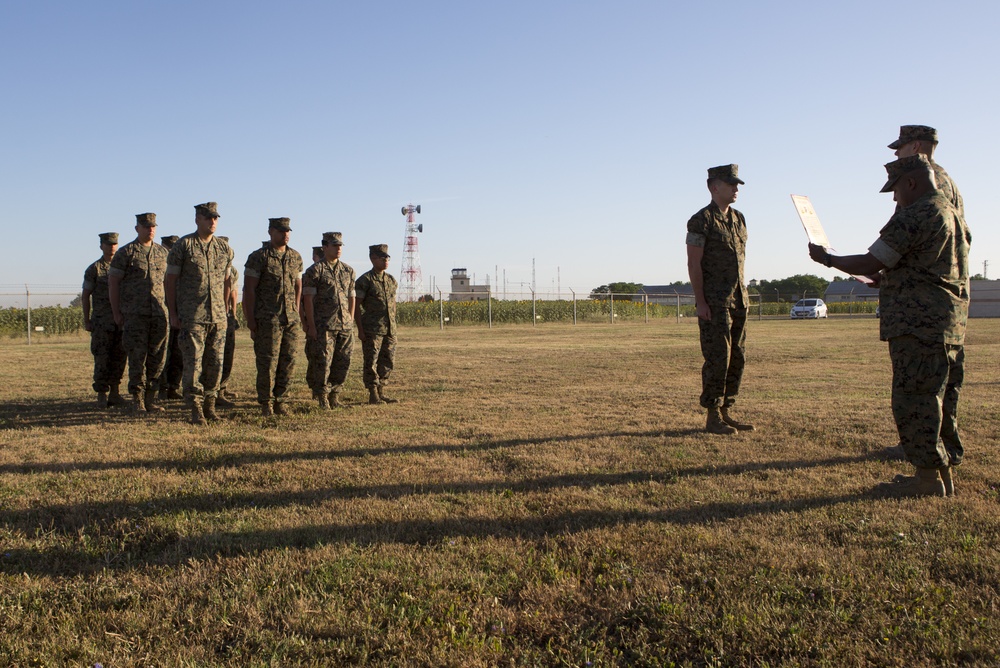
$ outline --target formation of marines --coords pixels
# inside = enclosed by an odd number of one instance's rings
[[[917,475],[899,476],[882,491],[899,496],[953,496],[953,470],[965,458],[956,416],[964,372],[964,343],[969,301],[968,253],[971,242],[960,191],[942,167],[932,160],[938,133],[929,126],[905,125],[890,145],[898,159],[885,165],[888,178],[881,191],[893,193],[897,208],[865,255],[835,256],[822,246],[808,245],[812,260],[856,276],[865,275],[880,288],[880,338],[888,342],[893,375],[891,405],[902,449]],[[154,399],[177,396],[168,372],[161,380],[166,361],[178,357],[171,346],[175,340],[181,355],[183,396],[191,408],[191,423],[202,425],[219,418],[215,408],[235,405],[225,391],[235,345],[236,271],[227,238],[214,236],[219,217],[216,202],[195,205],[196,232],[171,241],[170,251],[155,242],[156,214],[137,214],[137,239],[117,249],[117,233],[100,234],[102,257],[86,269],[83,290],[85,327],[91,334],[98,408],[123,403],[119,390],[126,356],[129,369],[128,387],[136,413],[162,411]],[[355,326],[364,352],[363,379],[371,404],[394,403],[384,392],[394,367],[397,281],[387,271],[390,258],[386,244],[369,246],[372,269],[356,279],[354,269],[340,260],[344,243],[340,232],[324,232],[321,246],[313,248],[313,264],[303,272],[302,256],[288,245],[291,231],[289,218],[270,218],[267,241],[246,259],[242,308],[255,347],[257,400],[263,416],[286,415],[300,329],[306,331],[307,383],[321,410],[343,406],[341,394],[350,365]],[[745,215],[732,207],[743,184],[736,163],[708,168],[710,203],[688,219],[686,241],[688,269],[696,304],[703,361],[700,404],[707,412],[705,432],[726,436],[756,429],[733,415],[746,361],[746,329],[749,301],[744,274],[747,228]]]
[[[235,351],[238,270],[227,237],[215,235],[220,215],[215,201],[195,205],[195,233],[163,239],[169,247],[155,243],[157,221],[154,213],[137,214],[137,239],[119,249],[117,232],[99,234],[102,257],[86,269],[82,294],[85,328],[91,332],[98,409],[125,403],[119,390],[127,359],[133,413],[162,412],[158,400],[182,398],[191,410],[190,423],[200,425],[220,419],[216,409],[234,407],[237,396],[227,389]],[[270,218],[268,230],[270,239],[248,256],[244,267],[243,312],[254,344],[257,399],[263,416],[286,415],[300,329],[306,330],[307,381],[321,409],[345,406],[340,396],[349,370],[356,326],[366,355],[365,385],[371,389],[369,404],[396,402],[382,394],[393,367],[395,344],[396,280],[386,272],[389,259],[387,244],[370,246],[373,269],[356,282],[354,269],[340,260],[344,241],[340,232],[324,232],[320,252],[304,273],[301,255],[289,246],[290,218]]]

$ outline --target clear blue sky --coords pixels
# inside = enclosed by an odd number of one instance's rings
[[[158,2],[11,1],[0,8],[2,219],[9,243],[0,284],[80,285],[85,267],[99,255],[97,233],[115,230],[131,240],[136,212],[156,211],[161,235],[193,232],[193,204],[217,200],[222,214],[218,233],[230,236],[239,263],[266,238],[267,217],[290,216],[293,245],[306,256],[325,230],[345,233],[345,261],[366,271],[368,244],[389,243],[398,274],[404,233],[403,204],[422,204],[424,232],[419,238],[424,280],[446,288],[451,267],[466,266],[480,283],[498,267],[512,291],[530,283],[534,257],[539,291],[573,288],[579,293],[614,280],[659,284],[686,279],[684,237],[687,218],[708,202],[705,168],[736,161],[746,182],[736,205],[748,219],[747,278],[774,279],[800,273],[835,274],[810,260],[789,193],[809,195],[839,252],[864,252],[893,210],[891,195],[878,194],[899,124],[933,124],[942,139],[936,156],[961,188],[973,237],[972,273],[990,260],[990,277],[1000,277],[997,220],[988,210],[999,150],[996,27],[1000,22],[1000,5],[994,3],[614,2]]]

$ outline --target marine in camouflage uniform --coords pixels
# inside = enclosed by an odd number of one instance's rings
[[[339,259],[343,248],[342,234],[338,232],[323,233],[324,258],[314,263],[303,275],[303,312],[306,330],[307,381],[321,409],[342,406],[339,397],[349,370],[353,345],[354,315],[356,299],[354,269]]]
[[[384,388],[392,374],[396,341],[396,299],[398,283],[386,270],[390,259],[387,244],[369,246],[373,268],[358,278],[355,284],[356,297],[359,314],[356,320],[364,357],[363,382],[369,393],[369,404],[395,403],[395,399],[389,399],[385,394]]]
[[[748,299],[744,276],[744,265],[747,230],[744,214],[729,206],[735,201],[739,185],[745,184],[738,176],[738,164],[709,168],[707,185],[712,195],[712,202],[692,216],[688,221],[686,238],[689,272],[696,301],[701,347],[703,355],[701,406],[707,410],[706,432],[729,435],[740,430],[753,430],[753,425],[736,420],[729,412],[738,395],[745,365],[745,345]]]
[[[182,385],[183,367],[183,357],[179,345],[180,330],[171,326],[169,330],[165,366],[160,378],[159,391],[160,400],[171,399],[182,399],[183,396],[180,391]],[[161,243],[168,252],[179,238],[176,234],[161,238]]]
[[[120,387],[127,359],[122,340],[122,329],[116,325],[110,303],[108,287],[108,273],[112,258],[118,246],[118,233],[111,232],[98,235],[103,255],[85,270],[81,296],[85,330],[91,332],[91,351],[94,357],[93,389],[98,393],[98,408],[121,404]]]
[[[217,205],[214,201],[194,206],[197,231],[179,239],[169,253],[167,273],[167,300],[170,311],[171,324],[181,329],[180,342],[184,361],[183,380],[184,396],[191,406],[191,423],[202,425],[208,420],[218,419],[215,409],[222,369],[227,315],[226,299],[230,284],[230,268],[234,253],[227,243],[214,235],[219,217]]]
[[[918,496],[954,494],[951,468],[961,462],[962,453],[950,451],[943,438],[951,426],[946,419],[946,398],[949,385],[961,385],[963,350],[969,303],[968,255],[972,237],[964,220],[943,192],[935,188],[932,165],[925,156],[917,154],[885,165],[889,177],[881,192],[893,192],[900,207],[882,229],[866,255],[834,256],[818,246],[810,245],[810,254],[814,260],[856,275],[880,272],[880,339],[888,341],[893,373],[891,407],[905,457],[917,468],[917,477],[897,479],[896,484],[884,486],[887,493]]]
[[[135,411],[159,412],[163,410],[155,401],[155,393],[164,367],[168,330],[167,311],[164,299],[164,277],[166,269],[167,250],[155,242],[156,218],[154,213],[136,214],[138,238],[120,248],[112,259],[109,271],[109,297],[115,320],[123,329],[123,344],[129,360],[129,391],[133,396]]]
[[[227,295],[227,324],[223,356],[223,362],[218,394],[216,400],[216,405],[225,408],[232,408],[236,406],[234,402],[238,395],[228,390],[228,385],[232,371],[235,355],[236,333],[240,326],[235,314],[238,301],[238,286],[239,274],[235,264],[230,264],[230,289]],[[218,236],[223,241],[229,243],[229,238],[225,236]],[[201,381],[204,385],[204,373]]]
[[[254,342],[257,373],[256,386],[258,402],[265,417],[272,414],[284,415],[288,412],[286,403],[295,363],[296,345],[300,329],[299,316],[299,305],[301,297],[303,262],[300,254],[287,245],[291,230],[289,218],[270,218],[269,223],[270,244],[249,254],[245,264],[243,304],[244,313]]]
[[[887,146],[900,158],[921,154],[929,160],[934,171],[936,187],[955,208],[964,221],[964,201],[956,184],[941,165],[934,161],[933,156],[938,144],[938,136],[935,128],[922,125],[905,125],[900,127],[899,137]],[[959,434],[957,420],[957,407],[964,378],[964,347],[952,369],[946,389],[943,408],[942,438],[953,460],[960,462],[965,453]]]

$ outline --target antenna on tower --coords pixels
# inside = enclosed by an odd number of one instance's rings
[[[421,206],[409,204],[401,208],[402,215],[406,216],[406,226],[404,240],[404,249],[401,270],[401,282],[398,300],[405,302],[417,301],[423,294],[423,285],[417,234],[423,232],[423,225],[415,223],[415,214],[421,213]]]

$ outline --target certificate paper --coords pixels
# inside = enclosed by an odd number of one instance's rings
[[[825,248],[829,250],[830,246],[828,238],[818,217],[808,197],[800,195],[791,195],[791,198],[810,242]]]

